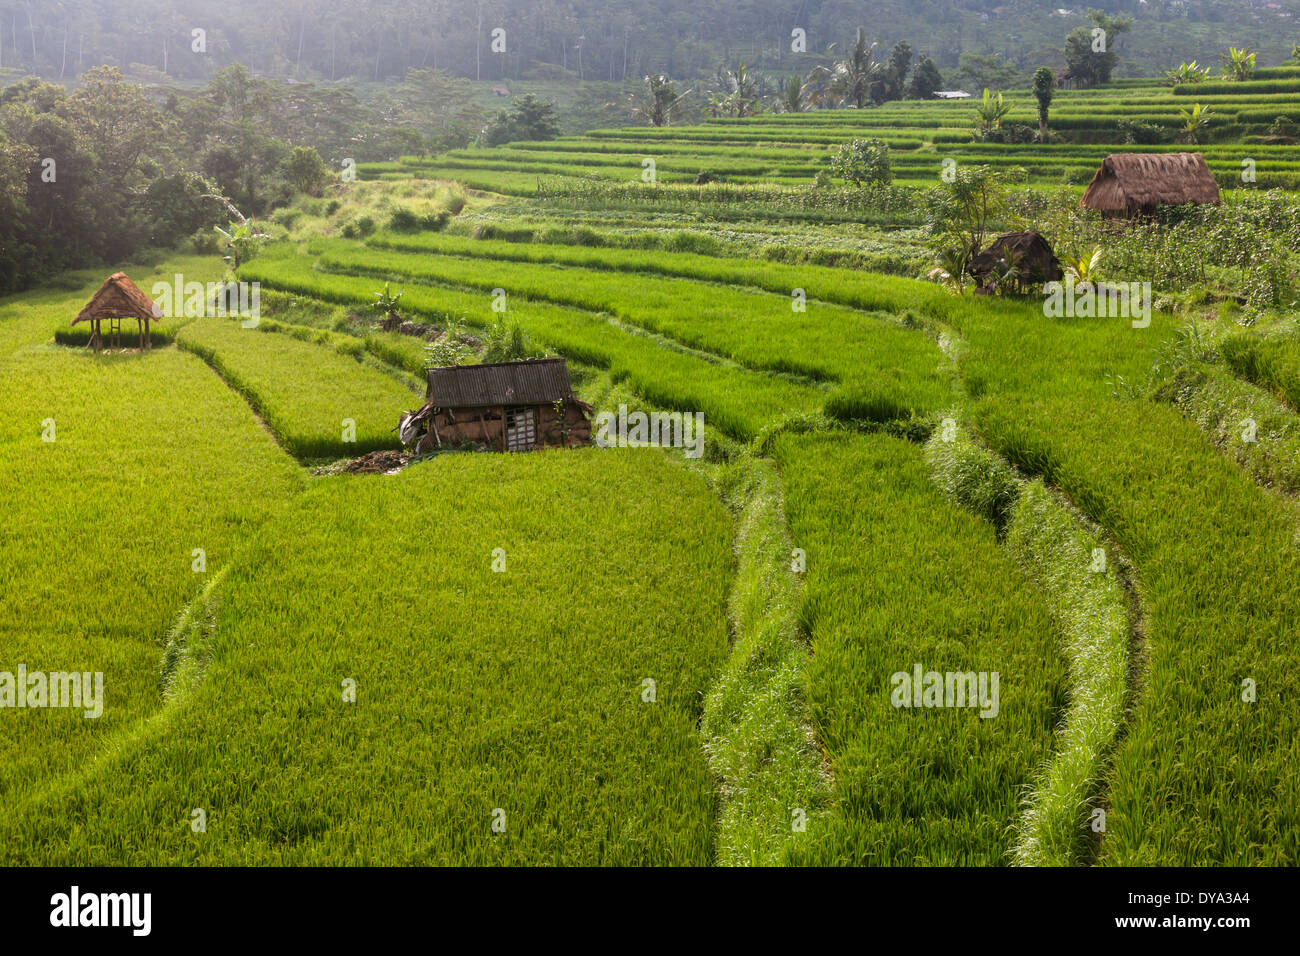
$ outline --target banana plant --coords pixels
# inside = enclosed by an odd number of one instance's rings
[[[1193,104],[1192,110],[1180,109],[1180,117],[1185,124],[1181,132],[1181,137],[1184,143],[1198,145],[1202,136],[1206,134],[1213,111],[1210,107],[1198,103]]]
[[[226,230],[214,225],[215,230],[225,241],[223,258],[227,263],[232,271],[238,270],[241,265],[256,256],[265,242],[270,239],[270,235],[259,232],[252,220],[245,219],[240,222],[230,221]]]
[[[1255,73],[1256,53],[1246,48],[1240,48],[1230,47],[1226,54],[1220,54],[1220,59],[1222,63],[1222,73],[1225,78],[1235,81],[1242,81],[1249,80]]]
[[[1013,109],[1009,103],[1004,102],[1003,96],[1000,92],[995,96],[985,87],[982,99],[975,104],[981,130],[1000,129],[1004,117]]]
[[[1165,72],[1167,85],[1173,86],[1195,84],[1200,83],[1207,79],[1211,71],[1209,67],[1201,68],[1195,59],[1189,63],[1183,61],[1178,68]]]

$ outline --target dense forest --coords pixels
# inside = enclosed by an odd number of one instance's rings
[[[961,54],[999,54],[1024,69],[1051,62],[1065,33],[1084,22],[1085,5],[1064,8],[1061,0],[705,0],[629,0],[614,7],[600,0],[35,0],[0,0],[0,67],[66,81],[97,65],[114,65],[128,75],[198,81],[237,61],[257,74],[316,81],[380,81],[403,78],[409,69],[433,69],[474,80],[622,81],[655,72],[686,79],[710,75],[720,63],[742,60],[762,70],[806,69],[860,25],[887,46],[905,38],[943,69],[957,67]],[[1259,51],[1263,60],[1281,60],[1300,37],[1300,0],[1113,0],[1099,5],[1107,12],[1136,19],[1125,75],[1155,75],[1174,57],[1209,59],[1222,46],[1214,31],[1230,24],[1235,39]],[[796,52],[793,29],[806,31],[806,52]]]
[[[193,90],[147,88],[126,79],[114,66],[89,70],[73,90],[32,77],[0,90],[0,292],[22,288],[50,272],[100,261],[112,261],[146,246],[166,247],[197,234],[201,242],[215,240],[213,226],[263,213],[299,193],[319,193],[328,182],[339,182],[347,164],[461,146],[490,126],[490,117],[472,103],[467,82],[432,71],[416,71],[363,101],[350,88],[274,82],[233,64]],[[519,103],[515,112],[549,106]]]

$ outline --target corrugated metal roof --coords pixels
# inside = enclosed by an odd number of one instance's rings
[[[442,408],[548,404],[573,396],[565,359],[555,358],[508,363],[486,364],[432,368],[428,370],[428,400]]]

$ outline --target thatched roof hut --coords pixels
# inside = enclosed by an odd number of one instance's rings
[[[977,292],[989,293],[1014,269],[1014,284],[1021,289],[1046,282],[1062,280],[1064,276],[1060,263],[1048,241],[1037,231],[1012,232],[1000,236],[971,260],[968,270],[977,282]]]
[[[161,318],[161,312],[150,298],[143,293],[125,273],[119,272],[109,277],[72,322],[73,327],[82,322],[90,322],[92,327],[91,344],[97,352],[102,346],[101,321],[108,318],[115,345],[119,343],[121,319],[137,320],[141,348],[151,348],[149,336],[149,322]]]
[[[1216,204],[1221,201],[1219,188],[1202,155],[1197,153],[1130,153],[1108,155],[1088,186],[1081,201],[1082,207],[1099,211],[1108,215],[1133,216],[1152,213],[1159,205],[1181,205],[1191,203]]]

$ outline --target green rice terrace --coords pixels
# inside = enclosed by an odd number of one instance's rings
[[[0,627],[1,671],[102,675],[101,715],[41,704],[0,674],[0,856],[7,865],[328,864],[1195,866],[1294,864],[1300,857],[1300,154],[1278,117],[1300,120],[1300,68],[1277,68],[1246,82],[1171,87],[1139,79],[1055,93],[1048,143],[976,141],[974,100],[933,100],[619,129],[378,163],[262,218],[230,278],[260,291],[257,321],[211,307],[227,265],[200,247],[156,252],[0,299]],[[594,439],[506,455],[508,417],[461,419],[412,441],[403,416],[425,407],[430,368],[469,370],[561,357]],[[173,300],[141,349],[135,321],[72,323],[118,270],[155,304],[176,282],[197,284],[197,309]],[[609,425],[638,412],[703,423],[696,447]],[[1081,198],[1096,173],[1144,208],[1133,216]],[[1009,92],[1001,128],[1039,124],[1032,91]],[[1000,235],[1033,233],[1048,253],[1007,246],[991,265],[976,255]],[[1192,101],[1214,112],[1199,141],[1174,142]],[[854,176],[854,141],[868,160],[887,157],[888,175]],[[1125,143],[1124,127],[1160,141]]]

